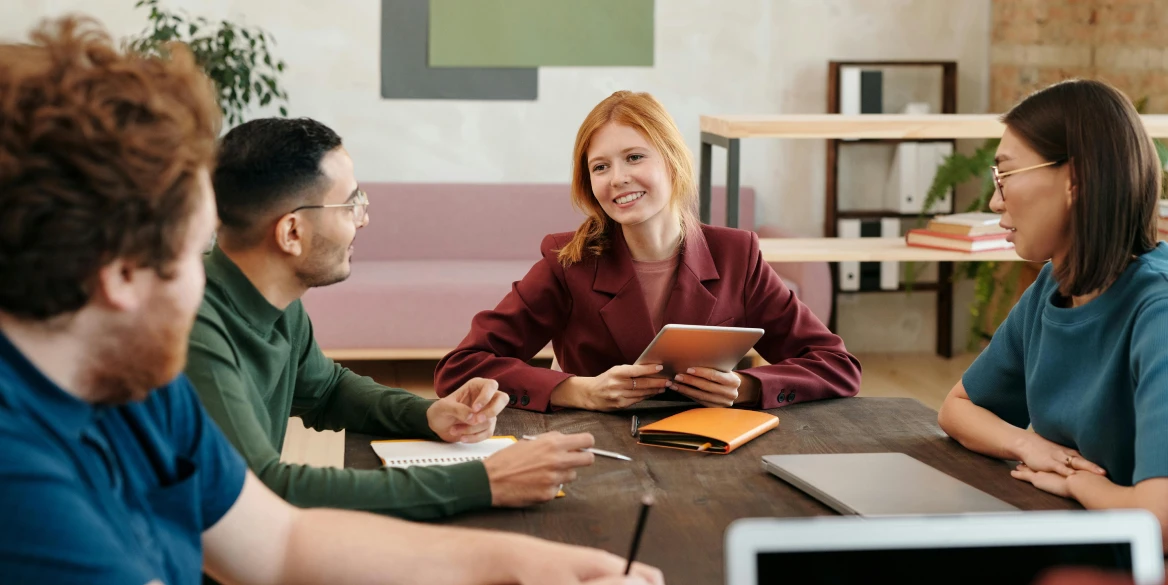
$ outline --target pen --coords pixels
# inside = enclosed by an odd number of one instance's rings
[[[649,509],[653,505],[654,500],[651,494],[645,494],[642,499],[642,505],[636,527],[624,574],[628,575],[630,571],[636,555],[646,521]]]
[[[581,449],[594,454],[607,457],[627,461],[632,461],[631,457],[614,452],[600,449],[590,448]],[[529,435],[524,435],[521,439],[528,440],[536,440],[537,437]]]
[[[633,415],[631,421],[631,433],[632,437],[636,438],[639,428],[639,421],[637,415]]]

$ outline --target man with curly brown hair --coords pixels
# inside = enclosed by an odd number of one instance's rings
[[[212,89],[186,49],[175,47],[168,61],[120,53],[105,33],[88,21],[56,20],[33,33],[31,45],[0,45],[0,500],[5,508],[0,528],[0,579],[7,583],[194,584],[203,570],[223,583],[621,583],[624,561],[611,554],[517,535],[419,525],[368,514],[330,510],[300,510],[283,501],[257,480],[203,410],[182,370],[190,328],[203,293],[203,254],[215,228],[216,216],[210,178],[220,117]],[[639,566],[637,583],[662,581],[657,571]]]

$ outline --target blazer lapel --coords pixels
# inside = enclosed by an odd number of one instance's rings
[[[646,303],[626,244],[619,226],[613,226],[611,230],[612,236],[612,245],[603,257],[599,258],[593,288],[596,292],[614,296],[598,311],[611,336],[621,353],[625,364],[632,364],[652,341],[654,334]]]
[[[708,244],[699,228],[698,232],[688,234],[678,271],[677,280],[667,303],[664,323],[671,324],[708,325],[717,299],[702,283],[720,278],[709,249]]]

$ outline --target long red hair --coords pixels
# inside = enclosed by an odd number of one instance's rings
[[[697,196],[692,157],[676,124],[662,105],[651,94],[618,91],[599,103],[588,115],[580,127],[575,141],[571,193],[573,205],[587,216],[572,238],[558,253],[558,260],[566,267],[583,259],[586,253],[599,256],[608,248],[613,221],[606,214],[593,193],[587,159],[587,153],[592,138],[599,129],[610,122],[631,127],[639,131],[662,156],[668,168],[672,186],[670,206],[679,219],[683,232],[697,230],[700,225],[696,211]]]

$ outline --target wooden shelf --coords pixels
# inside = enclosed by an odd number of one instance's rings
[[[726,138],[813,138],[824,139],[847,138],[876,139],[942,139],[999,138],[1005,129],[997,114],[931,114],[927,115],[877,114],[846,115],[840,114],[801,114],[797,115],[703,115],[700,119],[700,131]],[[1143,120],[1148,131],[1153,137],[1168,138],[1168,115],[1143,115]]]
[[[849,211],[839,211],[836,215],[836,219],[869,219],[886,218],[915,219],[923,216],[918,213],[902,213],[893,211],[877,210],[853,210]],[[923,215],[924,219],[930,219],[935,216],[950,214],[946,211],[933,211]]]
[[[879,293],[908,292],[908,287],[902,282],[897,289],[876,289],[854,290],[848,290],[836,289],[837,294],[858,294]],[[935,292],[939,290],[939,284],[936,282],[918,282],[913,285],[912,292]]]
[[[853,139],[832,139],[838,141],[838,146],[842,148],[851,145],[863,145],[882,144],[895,145],[907,142],[919,142],[923,143],[944,142],[953,143],[954,139],[941,139],[937,138],[925,139],[891,138],[855,138]]]
[[[774,263],[791,262],[895,261],[904,262],[1023,261],[1013,250],[1005,250],[971,253],[908,246],[903,238],[761,238],[760,247],[765,261]]]

